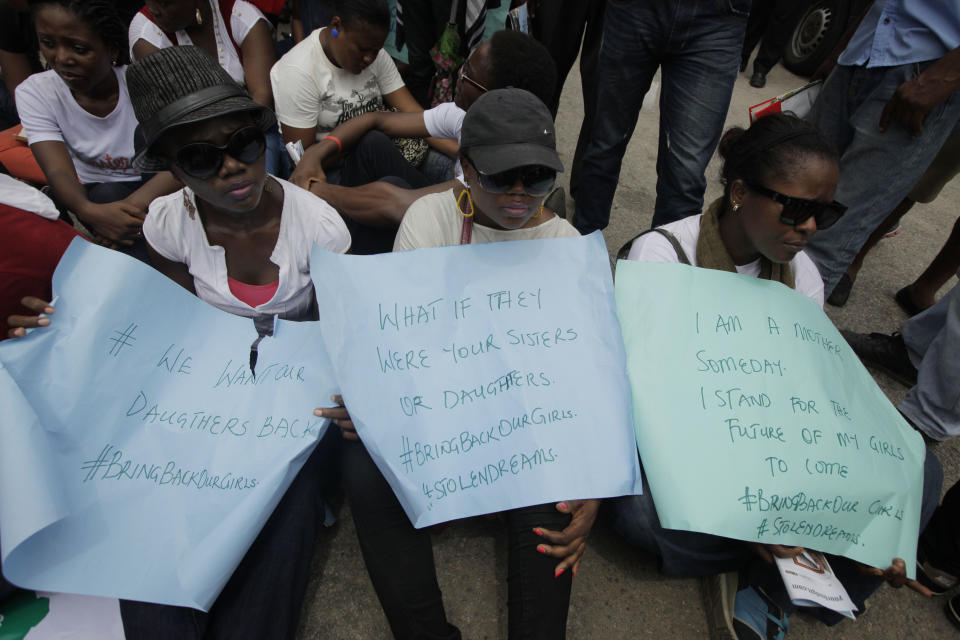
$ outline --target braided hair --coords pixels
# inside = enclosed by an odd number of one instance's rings
[[[130,63],[128,37],[128,26],[118,12],[115,1],[107,0],[29,0],[29,5],[33,16],[40,8],[50,5],[58,6],[73,14],[82,21],[109,47],[117,51],[115,66],[122,66]]]
[[[788,179],[796,166],[806,157],[821,157],[838,163],[838,153],[833,143],[814,125],[791,114],[782,113],[765,116],[755,122],[746,130],[740,127],[732,127],[725,132],[719,143],[718,153],[723,161],[721,173],[725,202],[730,200],[730,186],[734,180],[741,179],[746,183],[763,184],[771,180]]]

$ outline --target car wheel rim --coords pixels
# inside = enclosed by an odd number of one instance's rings
[[[803,19],[800,26],[795,30],[791,45],[794,56],[799,59],[807,57],[817,49],[823,40],[834,17],[832,9],[824,6],[818,6],[811,9]]]

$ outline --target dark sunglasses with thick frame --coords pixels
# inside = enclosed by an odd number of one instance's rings
[[[264,132],[257,125],[248,125],[234,131],[224,145],[218,146],[208,142],[195,142],[184,145],[175,154],[174,161],[186,175],[200,179],[207,179],[217,174],[222,167],[225,154],[244,164],[250,164],[258,160],[266,150],[266,141]]]
[[[827,229],[837,222],[846,210],[846,206],[836,201],[828,203],[785,195],[773,190],[745,181],[746,186],[753,191],[767,197],[783,206],[780,215],[780,222],[789,226],[800,225],[811,217],[814,217],[818,230]]]
[[[553,188],[555,184],[557,171],[542,165],[530,165],[513,168],[502,172],[491,174],[483,174],[468,156],[467,159],[474,168],[478,176],[481,188],[489,193],[500,194],[508,192],[520,180],[526,194],[537,197],[547,195]]]

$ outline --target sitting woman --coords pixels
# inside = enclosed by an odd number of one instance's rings
[[[395,250],[462,244],[577,236],[576,230],[564,220],[543,209],[543,201],[554,185],[556,173],[563,168],[555,149],[554,123],[545,105],[531,93],[518,89],[488,91],[475,102],[463,120],[460,156],[467,187],[425,196],[413,204],[405,216],[396,240]],[[356,435],[346,407],[318,409],[317,416],[334,418],[348,440],[342,451],[344,482],[366,566],[395,638],[460,638],[460,631],[447,620],[434,568],[430,530],[413,528],[391,488]],[[525,507],[504,513],[508,529],[508,577],[509,637],[514,638],[564,638],[572,577],[576,573],[599,503],[596,499]]]
[[[141,229],[149,204],[155,197],[171,192],[180,185],[166,172],[145,181],[141,171],[133,166],[135,118],[128,94],[124,72],[127,59],[126,27],[112,2],[105,0],[32,0],[31,6],[41,52],[52,70],[29,76],[16,90],[17,108],[32,151],[45,175],[56,202],[70,211],[103,242],[131,249],[138,257],[145,258]]]
[[[277,112],[284,138],[288,142],[300,141],[305,151],[317,142],[330,139],[329,133],[340,124],[362,114],[393,108],[403,112],[422,113],[422,109],[405,86],[390,55],[382,48],[390,29],[390,13],[386,0],[340,0],[334,3],[334,15],[328,26],[313,32],[281,58],[271,71]],[[371,172],[369,163],[342,164],[340,173],[330,173],[327,179],[336,184],[355,186],[392,175],[411,188],[426,187],[430,181],[409,163],[384,135],[368,144],[366,157],[378,157],[377,170]],[[450,156],[456,153],[455,141],[427,138],[428,143]]]
[[[756,121],[748,130],[733,127],[724,134],[719,146],[724,194],[703,213],[646,232],[621,251],[629,250],[628,259],[652,262],[679,262],[779,281],[823,305],[823,286],[818,271],[803,249],[812,234],[835,223],[846,209],[832,199],[838,180],[838,158],[835,148],[816,127],[791,115],[772,115]],[[632,544],[660,557],[662,572],[673,576],[714,576],[705,583],[714,592],[705,596],[710,629],[724,636],[745,639],[781,638],[787,627],[787,618],[796,608],[787,595],[780,574],[773,565],[773,556],[793,557],[805,551],[801,548],[749,543],[696,532],[663,529],[657,515],[651,491],[644,476],[643,495],[622,497],[610,501],[615,528]],[[899,558],[884,572],[841,557],[830,556],[832,568],[861,612],[866,598],[886,579],[896,586],[905,584],[905,565]],[[934,454],[926,454],[921,530],[933,512],[940,494],[942,471]],[[820,607],[808,611],[830,625],[843,619],[841,615]],[[737,572],[742,573],[745,588],[737,590]]]
[[[146,170],[169,168],[186,187],[153,202],[143,229],[151,259],[157,269],[205,301],[225,311],[256,319],[277,316],[293,320],[314,320],[318,315],[308,263],[313,244],[334,252],[346,252],[351,239],[339,215],[319,198],[265,172],[265,131],[277,126],[272,112],[253,101],[212,58],[194,46],[163,49],[131,65],[128,75],[131,99],[147,145],[134,162]],[[126,638],[294,638],[310,571],[310,559],[324,510],[321,498],[325,461],[331,449],[324,440],[310,456],[207,615],[192,609],[121,600],[121,611]],[[11,338],[23,335],[26,327],[49,326],[50,318],[11,316]],[[50,313],[54,310],[38,298],[25,298],[22,303],[34,312]]]
[[[452,179],[420,189],[403,189],[381,182],[350,188],[329,184],[325,179],[325,167],[335,167],[342,156],[361,147],[360,158],[369,158],[372,163],[380,163],[380,155],[366,150],[372,137],[431,137],[459,141],[462,122],[466,112],[476,99],[488,90],[511,87],[528,90],[546,103],[554,93],[556,82],[556,69],[548,50],[531,36],[517,31],[501,30],[476,46],[460,69],[454,100],[419,113],[373,112],[355,117],[339,125],[324,139],[308,149],[289,179],[325,199],[344,215],[374,226],[397,229],[409,205],[424,195],[445,191],[457,186],[463,174],[458,162],[454,167]]]
[[[270,82],[270,70],[276,60],[272,28],[266,17],[254,4],[245,0],[149,0],[129,24],[129,36],[131,58],[138,60],[162,48],[181,45],[195,45],[207,52],[228,72],[235,82],[245,87],[254,101],[267,108],[273,108],[273,94]],[[283,175],[288,162],[278,129],[267,132],[267,172],[273,175]]]

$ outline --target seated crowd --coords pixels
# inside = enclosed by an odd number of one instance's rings
[[[549,103],[559,88],[554,62],[544,46],[521,31],[499,30],[469,52],[458,72],[454,101],[424,109],[414,98],[384,47],[392,19],[386,0],[334,0],[331,19],[278,58],[273,24],[251,0],[150,0],[132,15],[110,0],[29,0],[40,55],[49,69],[27,76],[15,90],[17,111],[49,199],[24,183],[0,174],[1,263],[20,265],[0,287],[3,336],[14,338],[56,321],[49,282],[61,254],[77,236],[137,257],[211,305],[238,316],[313,321],[319,313],[309,272],[312,246],[340,253],[378,253],[450,245],[578,236],[575,227],[550,206],[561,164]],[[354,428],[341,398],[315,412],[335,423],[297,476],[210,611],[121,600],[126,638],[293,638],[297,630],[328,486],[321,459],[338,456],[364,562],[391,629],[396,638],[461,638],[461,631],[447,619],[434,564],[430,530],[415,529]],[[729,128],[720,142],[723,194],[702,212],[640,235],[622,253],[629,261],[678,262],[781,282],[823,306],[824,283],[804,248],[811,236],[837,222],[845,208],[834,200],[841,166],[836,147],[817,127],[791,115],[770,115],[745,128]],[[758,544],[662,528],[646,481],[643,495],[611,499],[602,507],[625,542],[657,556],[667,575],[699,576],[717,583],[730,602],[717,637],[781,638],[794,605],[787,596],[771,558],[797,556],[803,548]],[[569,500],[503,512],[508,542],[507,592],[510,638],[563,638],[572,588],[600,500]],[[907,578],[903,560],[875,569],[838,556],[830,559],[858,608],[883,583],[925,589]],[[926,452],[921,532],[938,506],[943,474],[935,454]],[[833,625],[840,617],[818,608],[814,614]],[[938,560],[927,541],[924,562]]]

